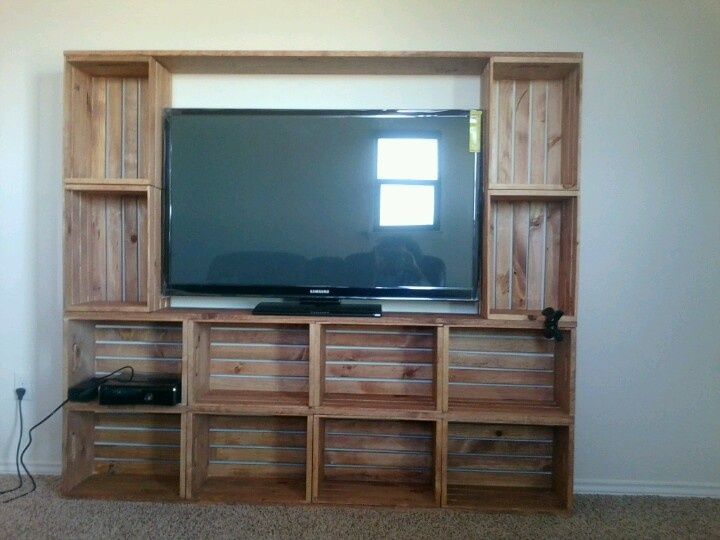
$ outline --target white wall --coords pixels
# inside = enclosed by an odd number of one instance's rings
[[[576,477],[580,490],[720,494],[720,312],[715,305],[720,298],[720,5],[717,1],[501,1],[280,1],[110,0],[60,1],[3,0],[0,5],[0,337],[3,354],[0,364],[0,463],[11,469],[16,415],[12,398],[13,371],[29,373],[29,415],[36,420],[61,399],[61,220],[62,50],[71,49],[315,49],[584,51],[585,55],[582,121],[582,184],[576,459]],[[30,461],[36,471],[57,471],[61,434],[57,419],[39,432]]]

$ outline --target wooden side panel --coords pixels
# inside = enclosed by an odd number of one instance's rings
[[[478,486],[540,488],[550,490],[553,484],[554,428],[541,426],[501,425],[472,424],[450,422],[448,426],[448,462],[447,481],[449,486]]]
[[[65,297],[67,306],[88,303],[108,303],[138,306],[147,302],[147,252],[146,248],[148,228],[139,223],[139,216],[147,213],[147,197],[142,194],[126,194],[68,190],[66,194],[65,222]]]
[[[251,325],[247,326],[213,326],[209,328],[207,362],[207,394],[199,399],[203,401],[212,401],[215,394],[235,395],[239,399],[252,400],[257,393],[263,393],[267,396],[276,396],[273,400],[291,399],[301,404],[308,404],[309,396],[309,327],[305,325]]]
[[[207,477],[218,477],[291,479],[306,480],[307,456],[307,417],[217,416],[209,416],[208,420],[209,436]]]
[[[63,493],[67,494],[77,485],[93,474],[94,449],[93,440],[93,425],[94,417],[93,413],[64,411],[63,442],[63,464],[61,489]]]
[[[436,329],[431,327],[398,327],[330,326],[325,328],[325,355],[324,369],[325,401],[337,396],[350,399],[354,397],[375,396],[390,398],[411,398],[435,408],[435,394],[434,385],[436,365],[436,348],[437,336]]]
[[[450,332],[449,345],[449,409],[481,401],[531,402],[549,404],[555,403],[555,342],[544,338],[540,332],[527,332],[452,328]]]
[[[575,199],[569,198],[553,201],[495,200],[492,204],[492,219],[495,226],[490,230],[492,251],[489,255],[493,263],[489,273],[494,286],[490,300],[490,313],[539,311],[549,306],[563,310],[568,314],[574,314],[576,273]]]
[[[93,466],[95,474],[132,474],[160,476],[177,476],[179,487],[181,440],[181,414],[126,414],[104,413],[96,415],[93,438],[94,456]]]
[[[94,335],[94,345],[95,375],[99,376],[106,375],[128,364],[134,368],[136,375],[175,376],[181,377],[182,371],[182,325],[178,323],[158,323],[142,322],[132,323],[104,322],[95,324]]]
[[[338,419],[324,419],[323,472],[323,480],[350,482],[391,482],[424,484],[434,487],[435,481],[434,468],[435,424],[430,422],[370,420]]]
[[[497,162],[491,178],[496,184],[542,184],[575,186],[574,180],[563,181],[562,177],[565,160],[569,160],[566,171],[572,166],[574,147],[566,146],[565,139],[573,136],[563,137],[563,130],[571,127],[566,118],[566,110],[573,111],[573,104],[577,104],[576,94],[566,96],[572,87],[560,80],[518,80],[502,79],[494,83],[497,94],[497,128],[493,133],[493,146],[497,148]]]

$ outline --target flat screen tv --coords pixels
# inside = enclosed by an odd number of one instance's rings
[[[469,151],[469,110],[394,111],[390,110],[267,110],[168,109],[164,121],[165,160],[164,169],[163,284],[166,295],[244,295],[286,298],[346,298],[476,300],[477,296],[479,254],[480,154]]]

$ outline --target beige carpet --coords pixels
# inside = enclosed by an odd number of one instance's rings
[[[39,478],[38,491],[13,503],[0,505],[0,538],[69,538],[78,539],[145,538],[174,540],[184,538],[331,538],[341,540],[360,538],[402,538],[443,540],[447,538],[711,538],[720,539],[720,500],[636,497],[582,496],[576,498],[574,515],[568,519],[545,516],[524,516],[497,514],[482,514],[441,510],[425,510],[419,511],[331,507],[168,504],[85,501],[62,499],[57,492],[57,478]],[[12,477],[0,477],[0,488],[13,485]]]

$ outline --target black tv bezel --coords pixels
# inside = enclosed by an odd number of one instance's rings
[[[473,261],[473,274],[476,278],[472,288],[428,287],[411,286],[362,288],[315,285],[311,286],[242,285],[212,284],[186,284],[169,282],[171,201],[170,146],[168,124],[170,117],[185,115],[292,115],[347,116],[413,117],[434,116],[460,116],[469,117],[470,110],[456,109],[213,109],[191,108],[166,108],[163,113],[162,228],[162,249],[161,282],[163,295],[202,296],[235,296],[292,299],[315,298],[319,299],[391,300],[477,301],[480,282],[479,270],[482,257],[480,239],[481,235],[483,206],[482,151],[475,153],[474,191],[475,195],[473,250],[475,254]]]

